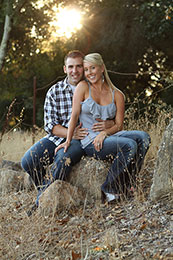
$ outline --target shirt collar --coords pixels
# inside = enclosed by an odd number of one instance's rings
[[[66,79],[65,77],[63,84],[64,82],[63,86],[64,84],[63,88],[65,89],[68,88],[73,91],[73,90],[72,86],[73,87],[70,83],[69,85],[68,78],[67,76]],[[75,85],[74,87],[76,87]]]

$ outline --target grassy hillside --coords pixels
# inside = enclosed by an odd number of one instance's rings
[[[150,135],[152,141],[142,169],[138,177],[138,186],[133,196],[129,199],[124,199],[119,203],[112,205],[102,205],[100,201],[96,201],[91,198],[86,200],[80,207],[70,209],[66,208],[61,212],[51,217],[40,216],[36,213],[29,217],[25,213],[35,200],[36,195],[36,191],[23,191],[0,194],[1,198],[0,203],[0,259],[15,260],[27,260],[31,259],[40,260],[46,260],[50,259],[59,260],[71,260],[81,259],[98,260],[131,259],[136,260],[145,259],[163,259],[168,260],[173,259],[172,241],[172,227],[173,219],[172,202],[169,196],[164,198],[156,203],[152,203],[149,198],[149,193],[157,154],[162,135],[169,121],[172,116],[172,112],[163,106],[159,106],[157,114],[153,115],[153,121],[149,110],[144,119],[139,117],[138,120],[134,119],[132,113],[127,114],[127,122],[124,128],[131,129],[139,129],[147,131]],[[32,144],[32,134],[29,132],[12,131],[3,135],[0,145],[0,152],[1,159],[10,160],[18,162],[24,153]],[[38,130],[34,139],[37,140],[44,135],[43,131]]]

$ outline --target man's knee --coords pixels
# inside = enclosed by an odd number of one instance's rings
[[[21,160],[21,166],[27,173],[29,169],[29,167],[27,157],[28,156],[24,155]]]

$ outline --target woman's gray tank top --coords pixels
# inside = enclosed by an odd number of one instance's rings
[[[89,133],[82,141],[81,139],[82,148],[84,148],[94,140],[95,138],[99,133],[100,132],[94,132],[92,129],[93,124],[98,122],[96,120],[96,119],[100,119],[105,120],[110,119],[114,119],[116,115],[116,106],[114,102],[114,95],[115,91],[112,91],[112,102],[109,104],[104,106],[100,105],[93,100],[91,96],[91,89],[89,84],[88,82],[89,90],[89,97],[81,103],[81,110],[80,117],[80,121],[82,124],[82,128],[87,128]]]

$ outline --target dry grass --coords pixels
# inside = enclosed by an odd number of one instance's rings
[[[130,259],[138,260],[143,259],[164,259],[170,260],[169,255],[164,257],[165,243],[162,243],[162,235],[168,241],[166,249],[171,247],[171,232],[169,235],[169,218],[171,210],[168,201],[165,209],[163,204],[161,209],[161,204],[152,205],[148,198],[149,191],[151,184],[155,160],[164,129],[172,115],[170,111],[161,110],[154,122],[148,118],[136,120],[129,118],[128,128],[146,130],[151,136],[152,142],[143,167],[138,178],[138,187],[133,199],[121,201],[118,205],[101,205],[100,201],[94,200],[85,201],[79,208],[66,209],[62,212],[51,217],[41,216],[36,213],[29,217],[27,216],[26,212],[35,199],[36,191],[22,191],[15,193],[1,194],[0,207],[0,259],[5,260],[27,260],[31,259],[38,260],[46,260],[50,259],[61,260],[74,260],[78,259],[101,260]],[[28,133],[13,132],[4,135],[0,146],[1,154],[1,158],[6,160],[19,161],[23,154],[32,144],[32,135]],[[35,138],[38,139],[44,134],[42,133]],[[159,247],[155,242],[161,241]],[[164,217],[166,222],[161,223]]]
[[[8,132],[4,134],[1,142],[0,143],[0,158],[4,159],[5,160],[10,160],[16,162],[20,161],[25,152],[32,146],[33,142],[33,136],[32,132],[12,131],[13,132]],[[35,137],[35,142],[46,135],[41,129],[37,131]]]

